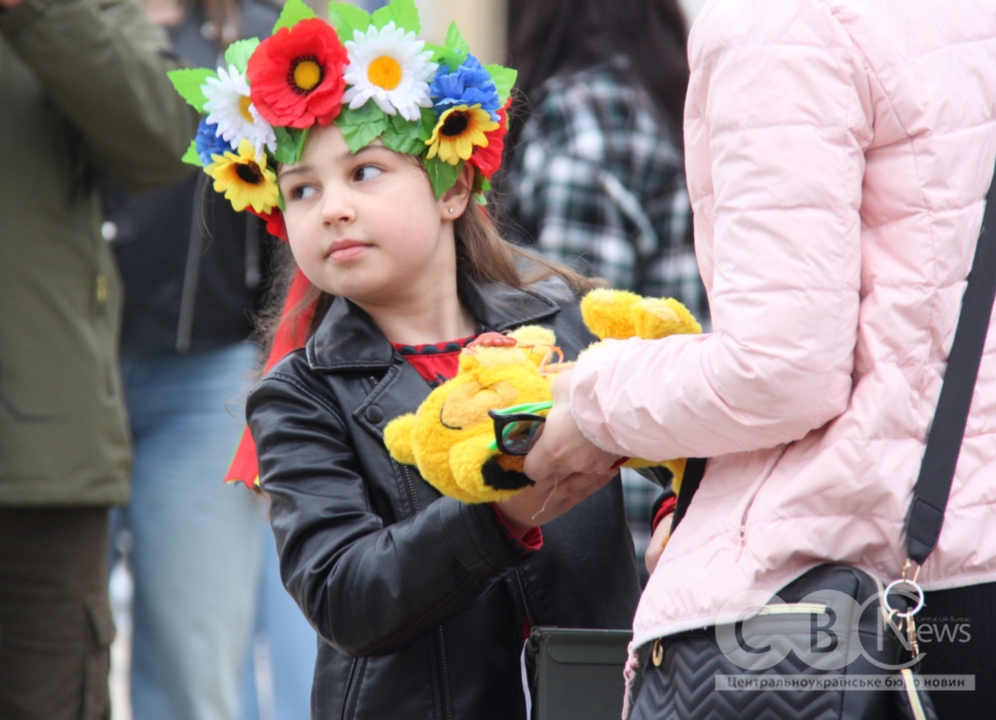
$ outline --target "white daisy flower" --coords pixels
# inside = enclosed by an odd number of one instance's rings
[[[345,83],[352,86],[344,93],[343,100],[352,109],[359,108],[372,98],[384,113],[391,115],[398,113],[408,121],[417,121],[420,117],[419,107],[432,107],[428,82],[433,78],[438,66],[430,61],[433,52],[424,50],[424,41],[417,40],[414,32],[406,33],[392,21],[379,30],[372,25],[365,33],[355,29],[353,40],[344,42],[350,62],[344,74]]]
[[[258,158],[263,156],[264,146],[275,153],[277,144],[275,133],[271,125],[262,118],[251,101],[249,87],[244,74],[231,64],[227,72],[223,67],[218,68],[217,78],[208,77],[201,89],[206,99],[205,108],[209,113],[206,119],[207,124],[214,124],[218,125],[217,134],[231,145],[234,151],[244,138],[254,146]]]

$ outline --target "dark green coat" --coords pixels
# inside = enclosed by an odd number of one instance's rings
[[[0,505],[49,504],[115,504],[127,500],[130,448],[116,357],[121,293],[111,253],[100,233],[100,204],[91,178],[98,169],[137,191],[176,180],[189,170],[178,161],[195,130],[196,117],[172,88],[165,72],[175,67],[164,32],[150,25],[138,5],[127,0],[27,0],[17,8],[0,12]]]

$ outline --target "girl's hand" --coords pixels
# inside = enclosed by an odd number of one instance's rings
[[[664,517],[658,525],[652,536],[645,555],[645,563],[648,573],[652,574],[665,548],[670,537],[671,526],[673,518],[673,513]]]
[[[614,469],[597,473],[574,473],[558,481],[552,476],[547,478],[521,490],[508,500],[497,504],[502,516],[512,532],[521,538],[530,528],[539,527],[565,513],[608,483],[618,471]]]
[[[552,386],[554,404],[543,424],[540,437],[525,459],[523,472],[538,484],[557,478],[565,479],[577,473],[603,473],[610,470],[613,476],[621,458],[594,445],[581,433],[570,410],[570,382],[572,371],[566,370],[558,375]]]

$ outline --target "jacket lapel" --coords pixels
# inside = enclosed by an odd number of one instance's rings
[[[361,375],[368,370],[372,388],[356,406],[352,413],[354,420],[367,431],[382,440],[385,425],[395,418],[418,407],[431,390],[412,365],[399,354],[365,311],[345,298],[336,297],[316,332],[306,345],[306,355],[312,370],[329,372],[353,372]],[[480,285],[467,280],[461,287],[461,298],[484,330],[501,332],[525,324],[551,317],[561,309],[556,302],[535,291],[518,290],[499,284]]]
[[[319,327],[306,346],[307,357],[312,369],[321,371],[379,369],[387,369],[394,363],[396,355],[394,348],[366,312],[345,298],[336,297]],[[552,317],[560,310],[558,303],[533,289],[521,290],[498,284],[479,285],[471,280],[464,280],[460,290],[461,298],[477,321],[487,330],[502,332],[518,326]]]

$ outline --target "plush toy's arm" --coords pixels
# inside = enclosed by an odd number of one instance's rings
[[[271,373],[250,396],[247,410],[259,457],[262,488],[272,499],[271,516],[285,585],[324,639],[347,655],[377,655],[397,651],[441,623],[466,610],[520,562],[496,524],[493,512],[488,505],[467,505],[443,496],[413,516],[389,526],[376,511],[367,489],[379,479],[364,477],[350,437],[335,408],[319,396],[319,388],[309,389],[305,370],[295,377]],[[393,473],[385,455],[380,464],[386,473]],[[393,478],[378,484],[393,486]]]
[[[416,465],[412,440],[412,433],[414,429],[416,417],[414,413],[409,413],[398,417],[387,424],[384,431],[384,439],[385,445],[393,459],[400,463],[408,465]]]

